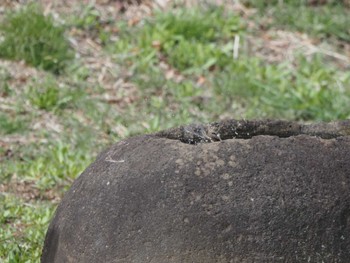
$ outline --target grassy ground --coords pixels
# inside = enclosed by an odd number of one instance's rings
[[[330,1],[319,6],[317,1],[263,1],[245,0],[238,4],[228,4],[223,1],[224,8],[209,3],[198,6],[195,1],[188,1],[186,5],[155,5],[148,1],[140,6],[109,4],[98,0],[96,5],[85,4],[81,1],[70,1],[66,4],[51,5],[42,0],[42,9],[32,5],[20,6],[8,1],[0,5],[0,239],[0,262],[38,262],[46,229],[57,204],[74,179],[92,162],[98,152],[112,143],[132,135],[151,132],[191,122],[206,122],[229,118],[278,118],[302,121],[325,121],[350,118],[350,30],[350,10],[347,1]]]

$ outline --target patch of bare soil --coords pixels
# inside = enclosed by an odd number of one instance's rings
[[[1,72],[0,81],[5,81],[11,90],[11,96],[5,93],[0,93],[0,112],[5,112],[13,116],[20,114],[24,115],[29,114],[35,110],[28,100],[22,100],[20,105],[21,111],[18,113],[18,107],[19,99],[23,97],[26,90],[33,82],[34,79],[39,80],[44,79],[50,74],[48,73],[27,65],[22,61],[11,61],[0,59],[0,66]],[[33,131],[41,129],[49,130],[57,133],[61,131],[62,129],[57,117],[53,113],[44,111],[38,111],[37,117],[31,122],[31,128]],[[34,135],[23,135],[18,134],[14,135],[1,136],[0,143],[9,144],[14,144],[18,143],[23,144],[34,142],[38,142]]]
[[[54,203],[58,203],[61,199],[61,195],[56,191],[54,189],[50,189],[45,191],[41,191],[36,187],[34,182],[30,181],[26,181],[20,180],[14,176],[12,177],[10,182],[0,184],[0,191],[1,195],[12,194],[19,198],[23,199],[25,202],[29,202],[33,200],[45,200],[50,201]]]
[[[258,36],[248,36],[247,40],[248,44],[248,51],[252,56],[256,56],[269,63],[278,63],[288,61],[292,67],[293,66],[298,56],[302,55],[307,58],[311,58],[314,54],[321,54],[326,56],[331,61],[341,68],[345,69],[350,66],[350,60],[348,55],[340,53],[333,47],[328,45],[326,46],[320,43],[316,40],[303,33],[280,30],[272,30],[262,31]]]
[[[23,61],[12,61],[1,59],[0,60],[0,69],[2,69],[2,77],[5,77],[8,84],[11,88],[16,90],[23,91],[23,87],[24,87],[34,78],[41,79],[39,78],[44,78],[47,74],[47,73],[30,66],[26,65],[27,64]],[[0,98],[1,100],[1,95]]]

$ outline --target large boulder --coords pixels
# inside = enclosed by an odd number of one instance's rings
[[[76,180],[59,205],[47,233],[42,258],[42,263],[67,262],[119,262],[152,263],[183,262],[187,263],[242,262],[350,262],[350,121],[304,125],[292,122],[274,121],[227,121],[207,125],[190,125],[153,134],[134,137],[121,141],[102,153],[92,165]]]

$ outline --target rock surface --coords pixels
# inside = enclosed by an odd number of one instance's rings
[[[208,125],[191,125],[154,134],[135,137],[119,142],[103,153],[96,160],[74,183],[59,206],[47,232],[42,258],[42,263],[65,262],[119,262],[152,263],[183,262],[187,263],[242,262],[350,262],[350,121],[337,122],[325,124],[302,125],[290,122],[270,121],[236,121],[232,120]]]

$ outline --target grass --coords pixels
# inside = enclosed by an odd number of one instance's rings
[[[179,70],[187,73],[202,72],[213,66],[221,68],[229,63],[231,51],[227,44],[238,34],[244,31],[244,26],[239,17],[233,14],[229,15],[225,15],[222,9],[207,10],[204,12],[194,9],[180,10],[167,14],[158,13],[153,20],[146,20],[144,26],[131,31],[127,28],[121,32],[120,40],[116,44],[115,50],[122,58],[126,57],[129,63],[136,61],[139,66],[159,63],[160,59],[164,59],[172,66]]]
[[[5,174],[16,174],[22,179],[33,183],[33,186],[42,191],[46,191],[55,187],[64,189],[68,185],[70,185],[75,176],[83,171],[84,168],[92,161],[91,156],[84,153],[83,149],[78,149],[61,141],[57,141],[55,142],[43,145],[29,145],[28,147],[35,152],[35,148],[39,149],[43,156],[35,156],[29,153],[23,154],[22,158],[13,162],[9,162],[5,170]],[[44,147],[47,149],[43,152]]]
[[[101,16],[100,11],[96,9],[92,3],[86,4],[88,5],[82,4],[80,5],[80,9],[82,10],[78,16],[74,16],[67,19],[67,24],[71,27],[77,30],[84,31],[89,31],[90,37],[97,39],[100,44],[105,45],[109,43],[110,33],[105,27],[113,23],[113,19],[102,19]]]
[[[16,60],[22,60],[36,67],[40,67],[54,73],[60,73],[65,67],[68,62],[74,57],[67,41],[64,36],[64,27],[55,24],[51,16],[44,16],[38,6],[34,4],[30,4],[15,12],[8,12],[4,19],[0,25],[0,34],[2,38],[0,45],[0,57]]]
[[[28,6],[16,11],[7,12],[4,20],[10,22],[1,24],[2,47],[0,51],[7,58],[25,61],[37,68],[43,75],[30,77],[28,81],[16,80],[4,66],[0,66],[0,186],[0,194],[0,262],[39,262],[40,255],[47,226],[59,199],[69,187],[74,179],[91,163],[98,153],[108,145],[129,136],[154,131],[188,123],[216,121],[223,118],[278,118],[305,121],[324,121],[350,118],[350,73],[336,63],[321,55],[307,56],[295,53],[293,62],[285,61],[270,63],[253,53],[245,52],[246,36],[250,34],[259,39],[249,25],[261,20],[230,12],[222,8],[193,9],[175,8],[168,12],[156,12],[135,24],[123,19],[114,22],[102,20],[102,15],[93,5],[81,9],[81,16],[65,17],[64,26],[59,26],[52,17],[43,15],[38,7]],[[257,6],[263,1],[245,1],[272,16],[269,30],[280,29],[302,31],[322,42],[332,39],[347,41],[348,34],[340,20],[345,19],[345,9],[336,13],[338,6],[331,3],[321,7],[311,7],[286,0],[281,7],[277,1],[264,1],[269,5]],[[110,71],[116,78],[113,83],[102,85],[87,64],[72,55],[64,36],[71,30],[80,30],[82,35],[91,36],[102,48],[101,54],[107,54],[114,64]],[[302,13],[299,21],[294,21],[296,10],[302,6],[313,18],[309,20],[314,22],[316,10],[324,9],[327,15],[318,18],[317,23],[302,24],[306,19]],[[232,59],[233,43],[236,36],[241,37],[241,47],[238,59]],[[26,52],[36,47],[39,38],[46,47],[31,53]],[[55,57],[47,57],[48,45],[59,48],[50,54]],[[328,24],[326,16],[332,14],[334,22]]]
[[[0,258],[7,260],[4,262],[30,262],[37,261],[41,254],[40,248],[44,238],[44,231],[37,231],[37,229],[45,228],[50,220],[54,210],[51,204],[48,202],[39,201],[34,203],[28,204],[24,202],[21,199],[14,196],[0,196],[1,203],[0,208],[3,211],[0,216],[0,223],[3,227],[0,228],[1,243]],[[13,233],[17,233],[14,237]]]
[[[5,97],[10,95],[11,91],[11,90],[8,83],[10,81],[11,77],[8,72],[7,69],[3,68],[0,68],[0,94]]]
[[[213,79],[216,94],[221,97],[224,105],[228,108],[237,98],[242,107],[246,108],[246,118],[265,118],[269,117],[286,119],[305,120],[318,120],[329,121],[335,119],[345,119],[350,117],[350,109],[345,105],[350,105],[350,74],[337,72],[333,67],[324,67],[321,58],[316,57],[310,61],[300,58],[298,67],[294,70],[289,69],[286,64],[274,65],[263,65],[261,61],[248,59],[235,63],[226,71],[217,76]],[[235,72],[231,75],[229,72]]]
[[[137,29],[131,33],[127,30],[121,32],[121,39],[117,43],[116,52],[136,52],[131,57],[123,56],[125,61],[135,67],[132,79],[141,87],[153,87],[161,90],[166,100],[163,105],[183,104],[182,109],[190,112],[189,108],[194,109],[205,109],[212,114],[220,115],[230,113],[235,117],[236,107],[244,109],[243,117],[252,118],[264,117],[303,120],[328,120],[349,118],[350,110],[345,106],[349,104],[349,72],[339,72],[330,65],[325,68],[323,56],[316,56],[308,60],[299,55],[295,67],[291,67],[286,63],[275,65],[266,65],[263,61],[243,55],[238,61],[233,60],[231,55],[232,51],[228,41],[231,33],[231,41],[239,28],[241,36],[245,34],[239,17],[227,15],[233,19],[226,23],[219,21],[226,18],[220,9],[216,13],[211,15],[190,10],[174,13],[160,14],[151,21],[146,21],[141,30]],[[160,61],[166,61],[169,65],[189,78],[178,84],[161,77],[162,73],[154,67]],[[203,94],[203,90],[211,90],[212,106],[191,103]],[[198,88],[191,76],[205,74],[210,81],[203,87]],[[180,93],[184,86],[191,91],[188,96]],[[214,30],[216,25],[229,25],[227,29]],[[203,16],[208,17],[205,23],[199,26]],[[180,17],[187,17],[184,21],[179,22],[178,28],[176,18],[180,21]],[[202,30],[208,33],[203,35],[197,34]],[[157,41],[157,49],[151,46]],[[146,59],[145,63],[139,60]],[[188,104],[183,102],[187,100]]]
[[[32,83],[28,88],[25,95],[28,99],[31,104],[38,109],[48,111],[56,111],[70,106],[83,98],[85,94],[81,88],[70,88],[70,89],[63,85],[59,85],[53,76],[50,75],[42,80],[38,79],[32,82]]]
[[[10,134],[23,132],[26,130],[27,126],[27,122],[24,117],[18,116],[12,116],[9,114],[4,113],[0,113],[0,135],[6,135]]]
[[[31,86],[28,91],[27,95],[32,105],[36,106],[39,109],[48,110],[52,110],[59,106],[60,104],[59,88],[54,84],[56,83],[44,83],[41,87],[35,86]]]
[[[263,1],[247,0],[246,3],[259,9],[259,17],[267,18],[266,16],[274,18],[266,26],[276,28],[280,28],[288,30],[300,31],[322,39],[333,38],[348,42],[350,42],[350,30],[348,26],[350,23],[350,9],[341,1],[328,1],[326,5],[315,6],[309,5],[307,0],[297,1],[280,1],[283,3],[278,5],[278,1]]]

